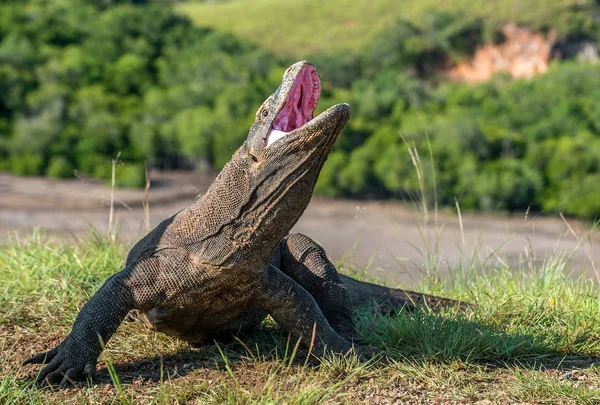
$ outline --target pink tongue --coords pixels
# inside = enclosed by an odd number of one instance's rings
[[[285,132],[289,132],[300,127],[309,121],[308,113],[310,109],[311,95],[313,91],[312,86],[313,85],[310,71],[304,70],[299,78],[299,83],[295,85],[285,105],[279,113],[277,117],[276,121],[273,125],[273,129]]]
[[[268,146],[288,133],[302,126],[312,119],[312,114],[318,100],[320,92],[320,83],[317,78],[312,77],[317,74],[314,70],[304,69],[296,80],[283,108],[279,112],[272,125],[272,129],[268,136],[267,143]]]

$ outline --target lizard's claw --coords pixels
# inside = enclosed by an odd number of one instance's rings
[[[35,355],[27,359],[22,363],[23,365],[32,364],[41,364],[51,360],[55,357],[58,352],[59,348],[59,345],[51,350],[46,352],[42,352]]]
[[[377,363],[382,362],[386,364],[393,363],[393,360],[385,353],[381,351],[378,347],[370,345],[354,345],[352,351],[357,355],[358,359],[362,362],[369,362],[373,360]]]
[[[374,359],[378,363],[391,364],[395,361],[384,352],[379,349],[378,347],[370,345],[365,346],[360,346],[359,351],[361,354],[369,359]]]
[[[24,361],[22,365],[29,364],[46,364],[35,379],[36,385],[41,388],[50,385],[59,385],[63,387],[71,385],[76,385],[76,382],[86,379],[92,379],[95,373],[96,356],[90,355],[81,355],[79,350],[77,351],[72,350],[68,337],[63,343],[49,351],[37,354]]]
[[[379,348],[375,346],[369,345],[361,345],[357,347],[357,352],[363,356],[369,359],[377,356],[381,354],[381,352]]]

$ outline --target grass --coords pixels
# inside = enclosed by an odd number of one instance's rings
[[[194,348],[179,340],[146,330],[140,322],[124,322],[100,359],[97,381],[92,386],[70,390],[39,390],[32,387],[30,380],[40,366],[21,366],[20,362],[33,353],[54,346],[68,332],[78,310],[109,275],[121,267],[127,249],[117,241],[94,235],[73,245],[46,239],[36,233],[25,238],[17,238],[0,249],[0,403],[245,403],[274,404],[355,403],[397,401],[420,403],[472,403],[485,400],[495,403],[600,403],[600,303],[597,284],[584,278],[573,278],[566,272],[567,260],[561,256],[539,263],[525,261],[514,269],[500,263],[481,267],[474,263],[456,267],[449,282],[432,281],[430,270],[424,269],[421,290],[478,303],[476,309],[463,313],[453,310],[435,314],[426,310],[388,315],[372,313],[366,308],[357,311],[356,318],[361,341],[382,348],[393,360],[388,363],[374,361],[362,364],[354,357],[325,359],[319,364],[307,360],[305,348],[297,346],[270,321],[257,334],[238,342]]]
[[[300,59],[316,54],[335,54],[348,51],[357,51],[368,45],[377,33],[400,18],[422,25],[432,10],[445,10],[463,13],[471,18],[481,18],[491,26],[511,21],[538,28],[549,25],[560,27],[563,12],[570,7],[586,3],[579,0],[531,0],[527,1],[513,0],[407,0],[400,2],[393,0],[366,1],[362,0],[334,0],[325,2],[317,0],[236,0],[232,1],[185,2],[177,6],[180,12],[189,16],[197,25],[208,26],[236,34],[278,54]]]

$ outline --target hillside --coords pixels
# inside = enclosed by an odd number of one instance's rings
[[[593,2],[589,0],[491,0],[408,0],[400,2],[393,0],[366,1],[362,0],[336,0],[324,2],[317,0],[238,0],[226,2],[190,2],[179,5],[178,10],[187,15],[198,25],[211,27],[230,32],[249,40],[278,54],[300,58],[317,53],[335,53],[348,50],[355,51],[367,45],[379,31],[391,25],[400,17],[421,26],[433,11],[450,11],[476,18],[482,18],[490,26],[495,26],[511,20],[537,29],[550,25],[560,31],[569,10],[575,6],[581,7]]]
[[[463,210],[556,212],[594,219],[600,216],[600,193],[595,186],[600,182],[600,65],[581,61],[597,59],[597,45],[600,41],[600,5],[595,1],[501,1],[403,2],[400,7],[390,0],[369,3],[341,0],[320,4],[313,0],[267,1],[195,2],[178,5],[177,11],[163,1],[144,0],[39,2],[0,2],[0,88],[8,90],[0,93],[0,170],[22,175],[68,178],[76,175],[110,180],[115,157],[126,163],[116,178],[116,186],[143,187],[146,166],[155,169],[221,169],[245,138],[257,108],[278,85],[288,62],[306,57],[318,66],[324,89],[318,112],[334,103],[347,102],[352,106],[352,117],[324,166],[315,192],[333,197],[380,198],[410,201],[423,205],[456,207],[457,200]],[[447,80],[452,68],[461,67],[458,82]],[[474,86],[460,81],[478,81],[481,76],[484,82]]]

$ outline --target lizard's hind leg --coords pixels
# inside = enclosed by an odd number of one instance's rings
[[[331,326],[338,334],[351,342],[355,336],[355,331],[352,316],[352,304],[349,292],[339,276],[335,267],[328,258],[323,248],[310,238],[302,234],[291,234],[284,238],[272,256],[271,263],[299,284],[312,295]]]

